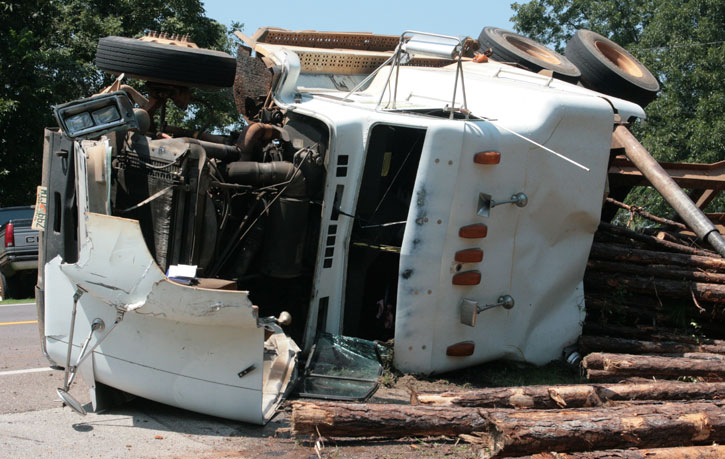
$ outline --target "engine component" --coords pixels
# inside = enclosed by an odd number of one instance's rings
[[[131,139],[132,148],[122,150],[113,162],[117,177],[117,183],[114,202],[114,214],[138,220],[147,245],[159,266],[165,270],[171,264],[197,264],[202,273],[214,253],[217,225],[213,205],[206,192],[210,178],[205,158],[207,153],[198,145],[181,142],[176,139],[150,140],[144,136],[134,135]]]

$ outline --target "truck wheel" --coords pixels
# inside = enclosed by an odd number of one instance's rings
[[[610,95],[634,102],[644,107],[654,99],[660,88],[658,81],[646,67],[622,47],[610,40],[594,32],[587,30],[578,30],[567,43],[565,55],[581,69],[581,82],[586,87]]]
[[[534,72],[538,72],[544,69],[551,70],[554,77],[575,84],[581,75],[579,69],[565,57],[545,46],[531,39],[507,30],[494,27],[484,27],[479,36],[479,43],[482,50],[491,49],[493,53],[491,57],[497,61],[517,63]]]
[[[8,283],[6,278],[4,274],[0,273],[0,301],[12,298]]]
[[[111,36],[99,39],[95,62],[100,69],[113,74],[124,73],[128,76],[148,81],[185,86],[212,88],[232,87],[236,71],[236,60],[228,54],[218,51],[149,42],[124,37]]]

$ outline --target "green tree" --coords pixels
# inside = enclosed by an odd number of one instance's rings
[[[716,162],[725,159],[725,26],[725,0],[533,0],[527,3],[514,3],[512,7],[516,14],[512,19],[518,32],[561,50],[577,29],[589,29],[609,38],[626,48],[654,73],[660,82],[661,91],[656,100],[646,107],[648,121],[634,127],[635,134],[647,149],[660,161]],[[656,211],[667,213],[659,196],[651,190],[641,189],[630,195],[630,201],[647,204]],[[723,204],[722,199],[712,203],[707,210],[714,210]]]
[[[113,78],[97,69],[93,64],[98,38],[111,35],[137,37],[150,30],[187,35],[201,47],[228,51],[232,50],[232,43],[224,26],[206,16],[200,0],[42,0],[29,1],[0,0],[0,207],[27,204],[34,201],[35,186],[40,183],[41,157],[44,127],[57,125],[50,110],[53,105],[91,95],[110,83]],[[209,102],[192,105],[184,121],[188,126],[210,125],[221,129],[238,121],[233,106],[231,91],[199,91],[199,98]],[[178,120],[185,118],[178,112],[173,115]]]

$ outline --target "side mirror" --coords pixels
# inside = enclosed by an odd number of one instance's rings
[[[127,94],[122,91],[100,95],[67,103],[53,107],[55,116],[64,135],[74,140],[79,139],[95,138],[109,132],[123,130],[138,129],[139,125],[134,113],[132,104]]]

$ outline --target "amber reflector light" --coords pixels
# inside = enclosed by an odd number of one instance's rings
[[[479,152],[474,155],[474,163],[481,164],[491,165],[500,163],[501,153],[493,151],[485,151],[483,152]]]
[[[473,224],[459,228],[459,236],[463,238],[467,238],[471,239],[476,238],[485,238],[487,235],[487,226],[483,224]]]
[[[473,354],[475,349],[475,343],[471,341],[464,341],[448,346],[446,353],[447,356],[462,357],[469,356]]]
[[[452,280],[453,285],[478,285],[481,280],[481,276],[480,272],[476,271],[468,271],[455,274]]]
[[[480,249],[475,248],[471,249],[467,249],[456,252],[455,257],[455,262],[469,263],[480,262],[483,258],[483,251]]]

